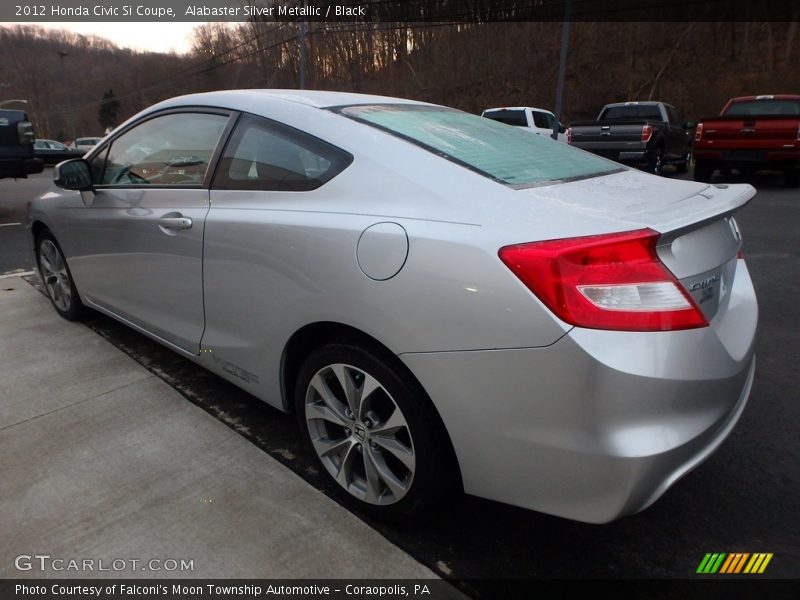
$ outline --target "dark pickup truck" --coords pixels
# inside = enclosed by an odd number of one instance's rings
[[[786,186],[800,187],[800,95],[763,95],[734,98],[728,101],[721,111],[719,116],[701,119],[695,134],[695,157],[694,180],[708,182],[718,168],[725,177],[735,170],[746,177],[758,170],[782,171]]]
[[[34,156],[34,133],[33,128],[25,112],[18,110],[0,110],[0,179],[8,177],[25,178],[30,174],[39,173],[43,170],[43,162]]]
[[[675,108],[665,103],[664,102],[629,102],[609,104],[602,109],[596,121],[574,123],[567,131],[567,142],[582,149],[619,162],[641,167],[652,173],[660,175],[665,164],[673,164],[681,174],[687,172],[692,156],[692,137],[689,130],[695,126],[691,123],[682,123]]]

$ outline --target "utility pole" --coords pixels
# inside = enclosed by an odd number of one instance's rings
[[[300,46],[299,89],[306,89],[306,64],[307,60],[306,51],[307,17],[304,15],[302,20],[300,23],[299,42]],[[304,2],[304,8],[307,8],[307,2]]]
[[[61,72],[62,88],[65,94],[66,111],[63,115],[64,123],[64,135],[67,137],[65,141],[74,140],[74,138],[71,132],[70,121],[72,117],[71,112],[71,100],[68,90],[65,67],[65,57],[69,55],[69,53],[59,49],[58,54],[60,58],[61,68]]]
[[[562,27],[562,40],[557,81],[556,94],[554,110],[556,121],[556,126],[553,130],[551,138],[557,140],[558,131],[561,121],[561,116],[563,97],[563,92],[570,30],[571,8],[572,0],[566,0],[565,5],[564,21]]]

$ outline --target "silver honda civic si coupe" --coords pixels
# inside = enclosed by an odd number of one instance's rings
[[[645,508],[723,443],[742,413],[753,381],[757,305],[734,215],[755,193],[749,185],[710,185],[655,177],[516,128],[441,106],[380,96],[283,90],[236,90],[184,96],[159,103],[121,125],[82,158],[63,162],[54,170],[56,187],[30,203],[28,226],[35,262],[56,311],[73,320],[90,308],[122,321],[281,410],[295,413],[305,440],[343,499],[378,517],[413,515],[458,491],[586,522],[603,523]]]

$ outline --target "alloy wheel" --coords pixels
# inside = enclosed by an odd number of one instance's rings
[[[310,379],[305,396],[305,418],[313,447],[324,467],[340,486],[357,499],[373,505],[387,505],[396,503],[408,493],[414,477],[416,460],[410,428],[398,404],[376,378],[363,370],[347,364],[337,363],[323,367]]]
[[[65,261],[61,253],[52,240],[46,239],[41,242],[39,249],[39,265],[44,283],[50,297],[58,309],[65,312],[69,310],[72,300],[71,284]]]

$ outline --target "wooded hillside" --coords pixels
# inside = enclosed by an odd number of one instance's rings
[[[256,23],[227,24],[211,23],[196,29],[193,53],[183,56],[135,52],[115,47],[112,41],[27,26],[0,28],[0,99],[26,98],[40,136],[59,139],[103,133],[97,118],[102,97],[110,89],[120,104],[119,121],[159,100],[181,94],[224,88],[299,87],[300,39],[305,38],[307,61],[306,83],[308,88],[366,92],[407,97],[454,106],[475,113],[488,106],[514,105],[553,106],[562,27],[560,23],[411,24],[389,23],[308,23],[303,37],[299,22]],[[728,97],[747,94],[800,93],[798,21],[774,23],[611,23],[581,22],[572,24],[564,101],[563,121],[595,117],[601,105],[612,101],[657,99],[673,103],[688,120],[717,112]]]

